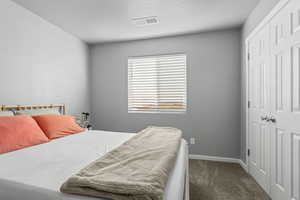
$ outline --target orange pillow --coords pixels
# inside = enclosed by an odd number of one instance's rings
[[[84,131],[84,129],[79,126],[75,121],[75,119],[73,116],[65,115],[60,115],[51,114],[47,115],[43,115],[33,116],[33,117],[39,125],[49,139],[52,139],[61,137],[72,134],[77,133]]]
[[[49,140],[38,125],[30,116],[21,115],[19,116],[1,116],[0,119],[0,153],[4,153],[9,152],[20,149],[30,146],[48,142]]]

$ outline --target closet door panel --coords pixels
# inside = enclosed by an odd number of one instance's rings
[[[290,150],[289,157],[290,179],[291,187],[289,200],[300,200],[300,0],[293,0],[290,7],[291,25],[291,34],[290,39],[292,67],[291,80],[291,111],[289,119],[289,126],[291,130],[290,137]]]
[[[270,76],[271,82],[271,110],[270,117],[276,120],[270,123],[271,129],[271,195],[273,200],[287,200],[290,188],[289,181],[288,165],[289,143],[288,141],[289,137],[289,130],[287,126],[288,122],[287,117],[291,109],[290,98],[291,62],[291,52],[287,42],[288,42],[290,33],[290,18],[285,7],[271,22],[271,57],[271,72]]]
[[[300,150],[299,146],[300,120],[300,27],[300,0],[291,0],[277,15],[271,22],[271,35],[272,39],[271,52],[272,63],[271,68],[271,114],[274,119],[271,124],[271,153],[271,195],[273,200],[299,200],[299,168]]]
[[[267,157],[266,157],[269,151],[268,147],[270,146],[268,145],[266,145],[269,140],[269,128],[266,124],[262,124],[260,127],[259,143],[260,147],[260,164],[259,169],[262,175],[263,174],[265,177],[268,176],[268,172],[269,172],[268,168],[269,164],[268,162],[269,158]]]
[[[284,128],[273,127],[271,129],[272,136],[271,143],[271,149],[272,154],[271,159],[271,191],[272,199],[275,200],[282,200],[287,199],[288,195],[288,179],[287,175],[288,165],[287,166],[288,158],[288,152],[287,147],[288,149],[287,135],[286,130],[282,129]]]
[[[269,31],[268,27],[265,27],[251,40],[249,48],[250,52],[249,71],[249,100],[251,103],[249,110],[249,121],[248,125],[249,129],[249,147],[250,151],[249,164],[249,169],[250,173],[267,192],[269,191],[270,163],[270,128],[267,123],[263,118],[270,112],[269,93],[269,80],[268,76],[269,72]]]
[[[291,199],[294,200],[299,200],[300,198],[300,152],[300,133],[292,133],[292,139],[291,154],[292,158],[291,163]]]
[[[300,11],[298,6],[297,4],[296,6],[297,2],[293,2],[290,4],[295,4],[295,7],[293,8],[296,8],[291,10],[291,14],[292,30],[292,34],[296,34],[300,32]]]
[[[300,200],[300,0],[290,0],[271,20],[250,42],[250,49],[251,57],[249,63],[249,99],[251,103],[249,110],[249,145],[251,152],[249,159],[249,172],[265,190],[270,193],[273,200]],[[268,120],[263,120],[266,115]]]
[[[294,114],[300,113],[300,42],[292,47],[292,57],[293,61],[292,68],[292,110]]]

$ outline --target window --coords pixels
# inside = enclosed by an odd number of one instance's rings
[[[173,55],[152,56],[146,57],[136,57],[128,59],[128,112],[171,113],[182,113],[186,111],[186,55],[182,54],[175,54]]]

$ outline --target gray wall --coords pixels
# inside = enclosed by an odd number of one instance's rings
[[[113,43],[94,45],[90,47],[91,55],[92,101],[93,121],[95,128],[104,130],[136,132],[150,125],[172,126],[177,127],[183,130],[185,138],[196,137],[196,144],[191,146],[190,153],[214,156],[220,156],[238,158],[240,157],[240,85],[240,55],[240,29],[228,30],[181,36],[119,43]],[[127,114],[127,57],[132,56],[153,55],[160,54],[177,53],[182,52],[187,53],[188,65],[188,110],[186,114]]]
[[[263,19],[279,1],[280,0],[260,0],[259,4],[257,6],[252,12],[250,16],[248,18],[243,27],[242,34],[242,71],[241,69],[242,75],[241,74],[242,80],[242,99],[241,97],[242,104],[241,102],[242,110],[241,108],[242,123],[241,128],[242,126],[241,145],[241,157],[243,161],[246,161],[246,58],[245,53],[246,55],[245,46],[245,40],[247,37],[251,32]]]
[[[69,111],[73,114],[89,109],[88,47],[85,44],[73,36],[65,32],[9,0],[0,0],[0,7],[0,80],[0,104],[23,104],[66,103]]]

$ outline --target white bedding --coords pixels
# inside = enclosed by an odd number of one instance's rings
[[[82,133],[69,136],[51,141],[51,142],[0,155],[0,200],[95,200],[100,198],[95,198],[83,196],[64,194],[58,191],[62,183],[73,174],[77,172],[88,164],[100,157],[107,152],[121,144],[135,134],[129,133],[125,133],[101,131],[88,131]],[[164,200],[183,200],[184,196],[184,189],[187,149],[187,143],[183,139],[175,166],[170,176],[165,193]]]

